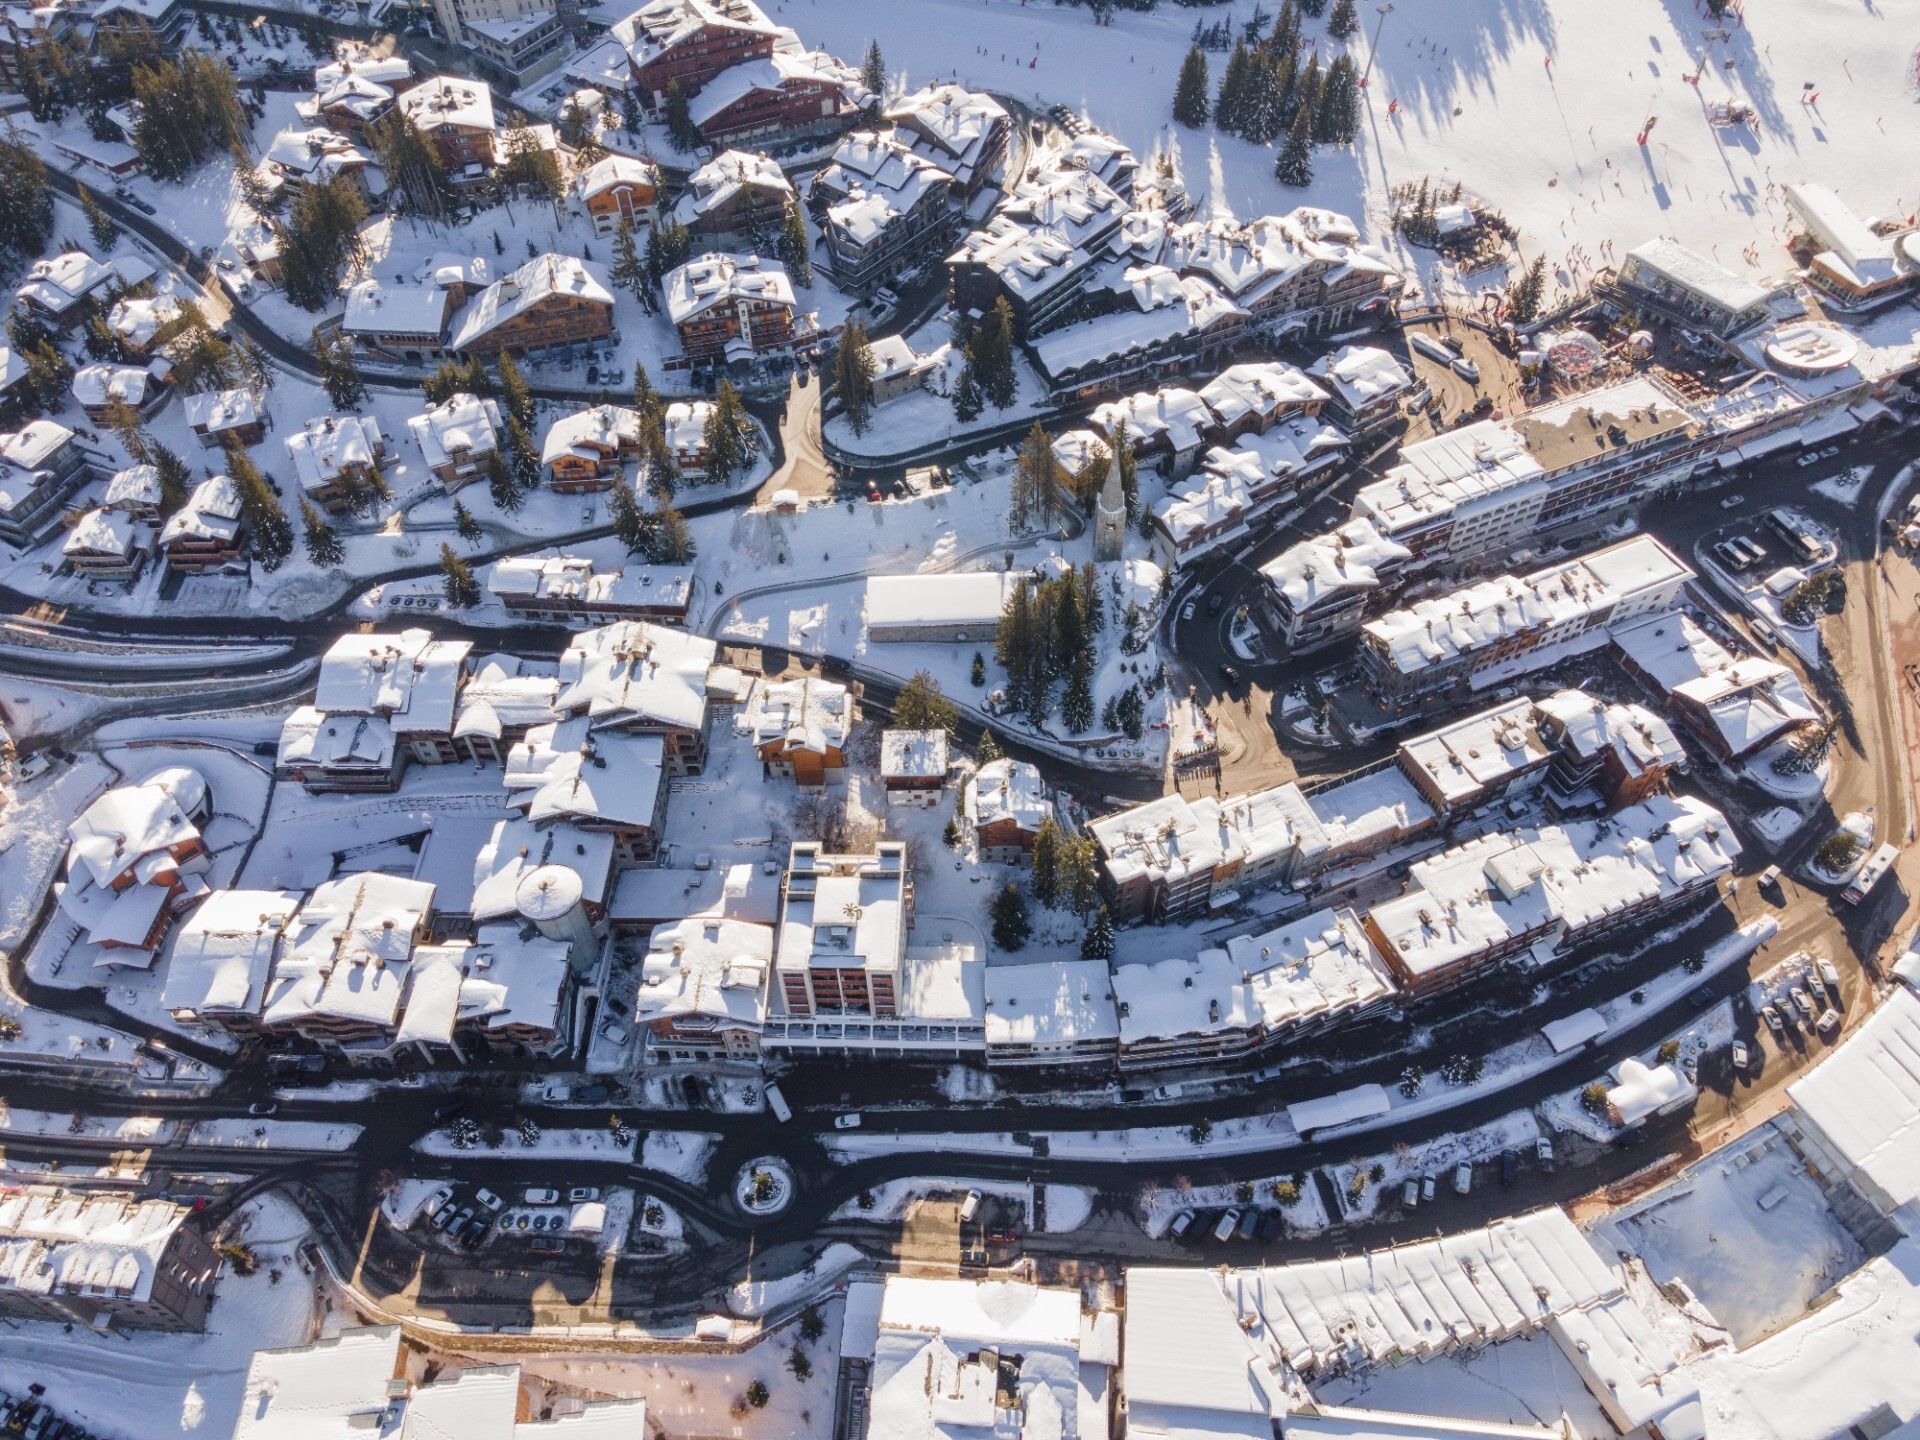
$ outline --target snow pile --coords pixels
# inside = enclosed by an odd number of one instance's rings
[[[779,1308],[800,1303],[819,1292],[864,1259],[862,1254],[855,1246],[836,1242],[827,1246],[815,1260],[804,1269],[789,1275],[767,1279],[742,1281],[731,1287],[726,1296],[729,1311],[743,1318],[760,1318]]]

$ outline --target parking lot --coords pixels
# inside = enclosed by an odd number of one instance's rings
[[[446,1186],[435,1192],[421,1208],[415,1230],[423,1235],[439,1237],[446,1245],[473,1252],[496,1240],[524,1242],[534,1254],[559,1254],[567,1250],[570,1240],[596,1241],[605,1217],[598,1187],[573,1187],[566,1190],[538,1187],[519,1192],[517,1204],[484,1187]]]

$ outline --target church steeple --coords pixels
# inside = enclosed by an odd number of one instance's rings
[[[1108,473],[1097,498],[1094,553],[1096,561],[1113,561],[1122,558],[1126,517],[1126,505],[1120,453],[1121,435],[1117,429],[1110,442],[1110,464]]]

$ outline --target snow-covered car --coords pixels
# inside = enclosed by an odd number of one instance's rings
[[[1544,1171],[1551,1173],[1554,1167],[1554,1148],[1551,1138],[1545,1135],[1537,1137],[1536,1146],[1536,1159]]]
[[[1735,1041],[1731,1047],[1731,1060],[1733,1068],[1736,1073],[1744,1073],[1750,1064],[1751,1056],[1749,1049],[1743,1042]]]
[[[1822,982],[1828,989],[1838,993],[1841,983],[1839,972],[1830,959],[1821,956],[1816,962],[1816,968]]]
[[[1193,1210],[1182,1210],[1175,1215],[1169,1225],[1168,1233],[1171,1238],[1179,1238],[1184,1236],[1193,1223],[1195,1217]]]
[[[858,1128],[862,1122],[862,1117],[857,1113],[846,1113],[835,1117],[834,1128],[841,1130],[848,1130]]]
[[[1229,1208],[1222,1216],[1213,1231],[1215,1241],[1224,1242],[1232,1237],[1238,1225],[1240,1214],[1238,1208]]]
[[[504,1201],[485,1187],[476,1191],[475,1199],[480,1204],[486,1207],[491,1212],[497,1213],[504,1207]]]
[[[568,1201],[573,1204],[586,1203],[596,1201],[600,1198],[600,1190],[596,1187],[573,1187],[568,1192]]]
[[[1829,1006],[1819,1017],[1814,1027],[1821,1036],[1830,1039],[1839,1031],[1842,1015],[1835,1009]]]
[[[1807,1021],[1812,1021],[1817,1013],[1809,993],[1804,987],[1795,985],[1789,992],[1789,997],[1793,1005]]]

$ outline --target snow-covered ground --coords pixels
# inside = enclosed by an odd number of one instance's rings
[[[514,1130],[505,1130],[498,1145],[488,1145],[483,1140],[470,1147],[457,1146],[448,1130],[436,1129],[417,1142],[413,1148],[419,1153],[436,1156],[463,1155],[477,1157],[495,1155],[514,1158],[558,1158],[632,1161],[635,1149],[634,1137],[630,1133],[624,1142],[615,1139],[607,1128],[597,1129],[549,1129],[542,1131],[529,1144]]]
[[[204,1335],[122,1330],[101,1334],[45,1322],[15,1321],[0,1329],[0,1370],[6,1389],[19,1394],[31,1383],[46,1386],[46,1401],[67,1418],[82,1423],[103,1440],[153,1440],[162,1435],[181,1435],[196,1440],[226,1440],[235,1430],[248,1366],[254,1349],[302,1345],[314,1337],[322,1306],[314,1280],[296,1263],[296,1250],[309,1233],[305,1220],[290,1202],[270,1193],[244,1205],[233,1237],[253,1248],[261,1267],[244,1279],[228,1268],[216,1283],[215,1297]]]
[[[1442,1415],[1451,1420],[1558,1425],[1564,1415],[1573,1427],[1571,1440],[1614,1440],[1618,1433],[1583,1384],[1561,1347],[1545,1332],[1535,1332],[1485,1346],[1456,1349],[1424,1361],[1367,1367],[1313,1386],[1313,1395],[1323,1403],[1380,1410]]]
[[[262,1119],[234,1116],[195,1121],[181,1138],[181,1144],[212,1148],[271,1150],[293,1149],[333,1154],[351,1150],[364,1128],[356,1124],[335,1124],[313,1121]]]
[[[1310,1174],[1263,1177],[1251,1183],[1252,1202],[1247,1201],[1247,1187],[1240,1184],[1197,1186],[1148,1187],[1137,1197],[1135,1211],[1147,1236],[1160,1238],[1180,1211],[1214,1209],[1251,1203],[1263,1208],[1279,1208],[1290,1234],[1312,1233],[1325,1229],[1329,1222],[1318,1188]],[[1295,1182],[1295,1200],[1282,1206],[1275,1194],[1275,1185],[1284,1181]]]
[[[675,1131],[655,1131],[647,1134],[641,1147],[639,1163],[644,1169],[697,1185],[705,1183],[707,1162],[720,1139],[717,1135]]]
[[[837,1279],[864,1259],[862,1252],[852,1245],[834,1242],[825,1246],[809,1265],[790,1274],[768,1278],[743,1280],[730,1288],[726,1295],[727,1306],[734,1315],[744,1318],[762,1318],[785,1307],[797,1305],[819,1295]]]

